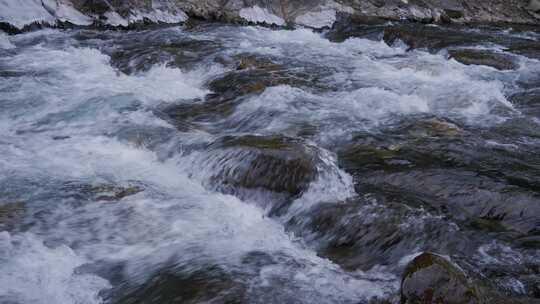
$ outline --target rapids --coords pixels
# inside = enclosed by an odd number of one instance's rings
[[[305,29],[288,30],[201,23],[194,26],[156,28],[137,31],[109,31],[48,29],[12,36],[0,35],[0,303],[373,303],[385,299],[397,304],[402,268],[421,251],[431,250],[449,256],[509,297],[540,298],[540,61],[526,52],[508,52],[506,43],[539,43],[538,32],[489,29],[475,31],[501,40],[464,41],[468,48],[508,55],[518,68],[504,71],[483,65],[466,65],[448,56],[448,48],[411,48],[404,39],[388,43],[379,35],[349,35],[340,41],[327,38],[333,34]]]

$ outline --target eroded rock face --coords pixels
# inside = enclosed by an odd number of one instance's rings
[[[401,285],[401,303],[404,304],[444,303],[449,304],[468,304],[481,303],[476,287],[471,283],[463,271],[445,258],[435,254],[426,252],[416,257],[407,267],[404,273]]]

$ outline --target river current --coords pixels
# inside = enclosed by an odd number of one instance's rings
[[[511,297],[540,297],[540,61],[532,55],[508,51],[505,42],[538,44],[539,33],[501,29],[477,29],[473,34],[505,40],[463,40],[467,48],[507,55],[516,67],[504,71],[483,65],[466,65],[448,57],[448,50],[462,42],[434,49],[412,48],[406,40],[384,41],[376,28],[368,35],[347,35],[341,39],[307,29],[286,30],[201,23],[194,25],[124,31],[46,29],[14,36],[0,35],[0,303],[375,303],[383,298],[397,304],[403,266],[422,251],[433,251],[469,266],[468,270]]]

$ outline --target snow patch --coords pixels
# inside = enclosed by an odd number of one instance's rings
[[[189,17],[182,11],[176,11],[176,12],[158,9],[156,9],[150,12],[145,12],[135,11],[133,15],[130,19],[130,23],[133,22],[141,21],[145,18],[155,23],[159,22],[168,23],[180,23],[186,21]]]
[[[21,29],[26,25],[36,22],[53,23],[57,20],[42,4],[42,0],[0,0],[0,22],[5,22],[10,24],[17,28]]]
[[[336,11],[332,9],[327,9],[329,10],[325,10],[314,12],[309,12],[300,16],[296,18],[295,22],[300,25],[308,26],[309,27],[316,28],[331,27],[336,20]]]
[[[113,26],[128,26],[129,24],[128,20],[122,17],[116,12],[112,11],[108,11],[103,15],[107,18],[107,22],[106,23]]]
[[[271,13],[265,8],[261,8],[258,6],[252,6],[254,7],[240,9],[239,16],[250,22],[260,23],[264,23],[280,25],[285,25],[285,20],[282,18]]]
[[[59,4],[56,10],[55,14],[58,20],[65,22],[69,22],[73,24],[80,25],[90,25],[93,23],[93,19],[90,17],[85,15],[77,10],[73,6],[66,4]]]

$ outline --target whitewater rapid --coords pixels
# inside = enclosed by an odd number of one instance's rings
[[[157,114],[167,105],[198,103],[210,92],[207,82],[232,69],[207,58],[186,69],[159,62],[146,70],[127,75],[112,67],[109,52],[124,33],[111,32],[80,39],[78,31],[45,30],[10,37],[0,36],[0,192],[2,199],[25,202],[25,216],[9,231],[0,231],[0,301],[20,303],[105,303],[119,289],[136,289],[164,269],[192,272],[216,266],[225,276],[245,287],[248,303],[347,303],[352,303],[395,294],[399,288],[399,277],[385,265],[378,265],[367,271],[346,271],[332,261],[317,254],[315,247],[284,228],[284,221],[321,202],[340,202],[357,195],[351,176],[339,168],[333,146],[353,138],[355,132],[373,132],[393,125],[398,118],[427,114],[441,116],[460,122],[472,129],[497,124],[522,115],[506,97],[517,89],[516,82],[540,70],[539,61],[517,56],[519,70],[500,71],[484,66],[467,66],[446,58],[444,53],[433,54],[422,50],[407,51],[407,46],[355,38],[336,44],[309,30],[277,31],[258,27],[232,28],[224,26],[192,33],[179,28],[157,29],[153,35],[172,42],[187,38],[220,42],[219,56],[231,56],[247,52],[270,56],[284,62],[292,57],[289,69],[302,69],[302,64],[313,67],[319,74],[316,82],[322,84],[310,90],[283,84],[266,88],[262,93],[247,96],[228,116],[181,131]],[[303,125],[317,126],[307,142],[323,152],[318,177],[281,218],[268,216],[268,207],[272,198],[263,193],[247,198],[220,193],[211,187],[209,180],[221,157],[219,153],[198,148],[224,135],[245,134],[298,136]],[[138,186],[145,190],[112,203],[61,194],[66,185],[73,184],[111,184],[124,187]],[[251,265],[244,259],[253,252],[265,256],[272,262]]]

